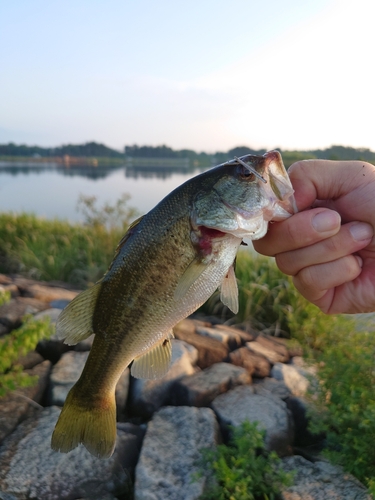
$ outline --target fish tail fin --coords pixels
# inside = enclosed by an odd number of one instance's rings
[[[77,393],[76,385],[74,386],[69,393],[56,425],[52,436],[51,445],[52,449],[64,453],[69,452],[82,443],[90,453],[99,458],[109,458],[112,454],[114,450],[116,441],[116,406],[114,393],[108,393],[89,404],[82,400]]]

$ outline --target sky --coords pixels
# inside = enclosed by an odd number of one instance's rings
[[[184,2],[177,0],[18,0],[14,2],[0,2],[0,143],[12,142],[48,146],[96,141],[120,150],[126,145],[167,145],[175,149],[186,148],[209,152],[222,151],[241,145],[257,148],[306,149],[325,148],[334,144],[375,149],[374,48],[373,22],[375,10],[374,0],[191,0]]]

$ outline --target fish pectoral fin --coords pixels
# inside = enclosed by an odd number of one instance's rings
[[[65,344],[73,345],[87,338],[94,332],[92,322],[93,314],[95,306],[101,287],[101,283],[99,282],[92,287],[76,296],[60,314],[56,326],[56,334],[59,340],[64,340]]]
[[[190,288],[198,279],[207,268],[208,262],[203,261],[199,258],[195,258],[187,268],[178,283],[174,293],[174,299],[177,300],[182,299],[187,293]]]
[[[131,375],[136,378],[153,379],[162,378],[168,371],[171,363],[172,349],[171,339],[174,333],[170,332],[167,337],[144,354],[134,359],[131,369]]]
[[[220,287],[220,299],[224,305],[225,305],[235,314],[237,314],[239,309],[238,298],[238,288],[233,264],[229,269],[227,275],[224,279]]]

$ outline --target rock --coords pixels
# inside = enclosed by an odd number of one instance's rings
[[[119,429],[114,455],[109,460],[101,460],[93,456],[81,445],[68,454],[55,453],[50,447],[51,436],[60,412],[56,406],[44,409],[20,425],[4,442],[0,448],[0,490],[19,499],[36,498],[46,500],[69,500],[73,498],[110,498],[109,495],[130,498],[129,481],[129,476],[122,466],[123,460],[127,453],[127,448],[134,446],[134,439]]]
[[[259,423],[259,428],[266,430],[265,441],[265,445],[268,450],[274,450],[281,455],[285,455],[290,454],[293,440],[293,423],[289,412],[286,405],[282,400],[271,395],[269,396],[258,395],[253,393],[254,389],[250,386],[239,386],[232,390],[215,398],[211,405],[217,415],[222,426],[225,428],[229,426],[238,426],[246,420]]]
[[[131,410],[133,414],[148,418],[163,405],[167,404],[171,394],[171,389],[175,381],[183,376],[193,374],[196,370],[195,365],[198,358],[198,351],[192,346],[180,340],[172,339],[172,357],[170,369],[164,377],[160,379],[151,380],[139,379],[132,379],[131,392]]]
[[[17,361],[16,365],[21,365],[25,370],[33,368],[44,361],[44,359],[40,354],[35,351],[30,351],[24,356],[20,357]]]
[[[14,298],[20,295],[20,293],[18,287],[14,284],[10,282],[9,284],[4,284],[0,285],[0,291],[6,291],[10,292],[12,298]]]
[[[276,379],[284,382],[290,391],[294,396],[304,396],[308,390],[309,384],[309,380],[303,375],[301,373],[299,369],[292,365],[288,365],[281,363],[275,363],[271,371],[271,376]]]
[[[248,342],[246,343],[246,347],[250,349],[254,353],[263,355],[268,361],[272,364],[279,362],[284,362],[285,356],[278,353],[273,347],[264,345],[258,341]]]
[[[290,391],[283,381],[275,380],[277,379],[267,377],[263,379],[256,382],[253,387],[256,394],[267,396],[271,395],[279,398],[285,400],[292,395]]]
[[[231,350],[240,347],[242,344],[242,339],[235,329],[228,330],[228,329],[221,328],[221,325],[215,325],[215,328],[207,327],[202,327],[198,326],[196,329],[196,333],[200,335],[212,338],[219,341],[225,345]]]
[[[310,447],[305,453],[314,453],[321,448],[325,437],[324,433],[314,434],[309,430],[309,422],[308,413],[310,406],[308,402],[303,398],[290,396],[286,401],[287,406],[291,413],[293,418],[295,433],[294,446],[299,447]],[[314,445],[316,449],[314,451]]]
[[[34,409],[39,407],[39,404],[42,400],[47,387],[51,365],[49,361],[45,361],[26,371],[27,375],[38,376],[38,381],[34,386],[22,388],[18,388],[17,390],[7,394],[6,396],[0,399],[0,442],[14,430],[20,422],[26,418]]]
[[[78,295],[79,291],[68,290],[64,288],[55,287],[47,286],[37,283],[29,286],[25,289],[24,294],[25,297],[31,297],[42,301],[48,303],[52,301],[59,300],[68,300],[70,301]]]
[[[46,317],[50,317],[50,322],[55,325],[59,316],[61,312],[61,310],[57,308],[49,308],[47,309],[36,314],[35,314],[34,318],[35,320],[42,319]]]
[[[72,387],[78,380],[82,372],[90,352],[83,352],[69,351],[62,356],[58,363],[53,367],[50,379],[50,392],[48,400],[50,405],[63,406],[68,393]],[[118,417],[121,416],[124,410],[127,398],[129,386],[129,369],[126,367],[118,382],[116,388],[116,402]]]
[[[147,429],[135,475],[135,485],[134,500],[174,500],[178,499],[191,500],[199,499],[203,492],[206,484],[210,479],[209,474],[205,469],[199,466],[200,452],[202,448],[213,448],[218,442],[218,425],[214,414],[210,408],[178,407],[164,407],[155,414]],[[202,471],[202,477],[195,479],[193,475]]]
[[[212,326],[214,327],[212,328],[227,332],[236,336],[240,336],[241,340],[241,345],[247,342],[254,341],[257,336],[258,335],[254,332],[256,331],[250,332],[245,331],[238,328],[228,326],[224,324],[217,324]]]
[[[279,338],[275,337],[261,333],[256,339],[256,341],[265,347],[275,351],[280,357],[281,362],[287,363],[290,358],[288,350],[284,343]]]
[[[196,323],[194,320],[186,318],[178,323],[173,327],[173,331],[175,336],[179,333],[184,334],[192,334],[196,333]]]
[[[22,322],[22,318],[27,314],[34,314],[38,312],[48,308],[48,305],[45,303],[33,298],[16,297],[9,302],[0,306],[0,324],[1,324],[8,328],[8,332],[9,331],[20,326]]]
[[[174,334],[177,339],[182,340],[196,348],[198,352],[198,359],[197,364],[201,369],[205,369],[215,363],[222,362],[228,357],[229,348],[217,340],[199,335],[195,333],[192,333],[186,329],[174,328]]]
[[[59,299],[57,300],[53,300],[49,303],[51,308],[54,308],[62,310],[70,303],[70,300],[64,299]]]
[[[348,473],[344,473],[341,467],[333,465],[327,462],[320,461],[313,463],[299,456],[286,457],[282,461],[284,470],[289,472],[296,471],[292,486],[283,490],[282,495],[282,500],[371,500],[372,497],[367,492],[366,488],[356,479]]]
[[[240,366],[244,368],[252,375],[256,377],[269,377],[271,369],[271,365],[269,361],[261,354],[256,353],[251,351],[246,347],[242,347],[228,354],[231,363],[237,366]]]
[[[213,400],[217,396],[237,386],[251,383],[251,375],[243,368],[234,366],[227,363],[217,363],[206,369],[192,375],[183,377],[175,383],[172,390],[173,394],[172,399],[173,404],[201,407],[208,406]]]

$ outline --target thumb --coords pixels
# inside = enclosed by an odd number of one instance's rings
[[[317,200],[336,200],[349,195],[370,182],[375,182],[375,167],[367,162],[357,161],[306,160],[302,160],[293,164],[288,171],[295,193],[296,202],[299,210],[303,210],[311,205]]]

